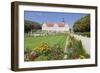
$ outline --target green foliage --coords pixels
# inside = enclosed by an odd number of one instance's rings
[[[89,37],[90,37],[90,32],[75,32],[75,34],[84,36]]]
[[[87,14],[87,15],[81,18],[77,21],[74,23],[73,28],[74,32],[90,32],[90,14]]]
[[[40,55],[43,54],[47,54],[49,50],[50,52],[51,48],[48,44],[49,43],[43,42],[41,43],[40,43],[37,45],[36,46],[33,50],[38,54]]]
[[[69,35],[68,38],[67,42],[68,41],[67,47],[68,49],[67,56],[68,54],[68,59],[77,59],[85,57],[83,58],[89,58],[89,56],[84,49],[82,45],[82,44],[81,40],[78,40],[74,38],[74,37]]]
[[[31,26],[29,24],[25,24],[24,27],[24,32],[27,33],[30,31],[31,31]]]
[[[27,20],[24,20],[24,29],[25,27],[24,32],[27,33],[32,30],[42,29],[41,28],[41,24],[40,23]]]
[[[24,50],[25,54],[25,61],[37,61],[52,60],[63,60],[65,55],[69,56],[66,58],[69,59],[82,59],[91,57],[85,52],[85,51],[82,45],[82,42],[81,41],[76,39],[72,36],[69,34],[68,33],[66,37],[66,35],[61,35],[57,36],[59,35],[50,36],[34,37],[30,37],[26,36],[25,39],[25,52]],[[66,53],[65,53],[64,49],[66,45],[66,40],[67,42],[67,49],[68,49]],[[66,38],[67,36],[67,40]]]
[[[51,60],[59,60],[63,59],[64,54],[63,47],[62,49],[59,43],[58,43],[54,45],[53,45],[49,54],[48,55],[50,60],[51,57]]]
[[[32,50],[31,50],[27,48],[28,49],[24,49],[24,59],[25,61],[29,61],[29,52],[30,54]]]
[[[64,54],[63,51],[64,46],[65,48],[66,39],[66,35],[64,34],[61,35],[56,35],[52,36],[48,35],[50,36],[45,36],[39,37],[41,36],[37,37],[30,37],[26,36],[25,39],[25,49],[26,47],[25,51],[29,51],[26,49],[30,49],[32,53],[33,50],[37,55],[37,57],[33,60],[35,61],[50,60],[59,60],[63,59]],[[25,61],[32,61],[28,58],[29,56],[25,58]]]
[[[39,56],[34,60],[37,61],[43,61],[48,60],[48,56],[47,56],[43,54]]]
[[[39,53],[41,51],[37,50],[37,53],[38,53],[38,57],[35,59],[35,61],[44,61],[44,60],[62,60],[63,59],[63,56],[64,56],[63,49],[59,46],[59,44],[56,44],[50,48],[50,47],[48,51],[46,49],[48,49],[48,48],[45,48],[45,50],[44,51],[42,51],[42,53]],[[45,44],[46,45],[46,44]],[[45,50],[46,50],[46,51]],[[45,51],[45,52],[44,52]]]
[[[53,36],[44,36],[40,37],[42,36],[34,37],[25,36],[25,40],[24,38],[25,44],[24,42],[25,46],[26,49],[30,48],[32,50],[40,43],[45,42],[49,44],[49,46],[53,46],[54,44],[59,43],[62,49],[63,48],[65,47],[66,37],[65,35],[58,35],[60,36],[55,35]]]

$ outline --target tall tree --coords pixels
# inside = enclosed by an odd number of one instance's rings
[[[40,23],[27,20],[24,20],[24,29],[25,27],[24,32],[27,33],[33,30],[41,29],[41,24]]]
[[[74,23],[73,28],[74,32],[90,32],[90,14],[87,14],[87,15],[81,18]]]

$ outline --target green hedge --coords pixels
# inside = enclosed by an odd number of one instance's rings
[[[75,34],[82,35],[83,36],[90,37],[90,32],[75,32]]]
[[[74,37],[69,35],[67,39],[68,42],[67,46],[68,52],[67,50],[68,59],[78,59],[85,58],[89,58],[89,56],[84,49],[82,44],[81,40],[78,40],[74,38]]]

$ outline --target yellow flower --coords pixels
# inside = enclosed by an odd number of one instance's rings
[[[82,55],[81,56],[80,54],[79,59],[84,59],[86,57]]]
[[[34,48],[35,51],[40,52],[47,52],[50,48],[47,43],[41,43],[38,45],[37,46],[36,48]]]

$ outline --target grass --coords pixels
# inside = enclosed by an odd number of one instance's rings
[[[29,53],[26,53],[27,58],[26,56],[25,61],[37,61],[52,60],[62,60],[64,59],[64,55],[66,55],[69,57],[66,59],[78,59],[89,58],[89,56],[84,49],[81,41],[76,39],[76,38],[72,36],[69,34],[66,35],[64,34],[59,35],[61,34],[57,35],[59,34],[55,35],[41,36],[33,37],[35,36],[28,37],[30,36],[25,35],[24,42],[25,51]],[[28,58],[30,57],[30,53],[33,52],[34,52],[33,55],[32,59]],[[68,49],[66,53],[64,51],[65,45],[67,49]]]
[[[65,46],[66,41],[64,40],[66,40],[66,36],[64,35],[58,35],[60,36],[55,35],[53,36],[45,36],[31,37],[25,36],[25,40],[24,38],[25,43],[24,41],[25,47],[24,45],[25,49],[31,49],[32,50],[36,47],[37,47],[38,44],[42,42],[46,42],[47,43],[51,46],[56,45],[54,44],[59,44],[61,48],[64,48]]]

